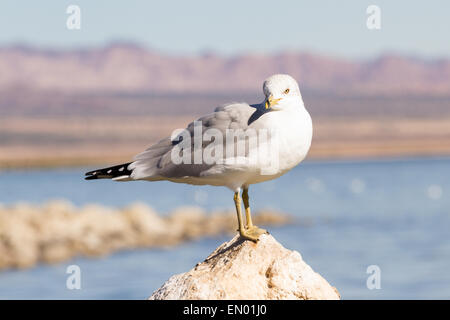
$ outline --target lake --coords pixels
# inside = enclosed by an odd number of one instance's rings
[[[373,161],[305,162],[277,180],[251,186],[250,199],[253,210],[271,208],[291,214],[298,223],[269,229],[276,239],[287,248],[299,251],[306,262],[339,290],[343,299],[450,299],[450,158],[438,159],[406,159]],[[123,251],[101,258],[76,258],[57,265],[39,265],[29,270],[12,270],[0,272],[0,299],[145,299],[173,274],[189,270],[229,237],[207,238],[166,249],[143,249]],[[7,205],[23,201],[38,204],[54,199],[66,199],[79,206],[89,203],[98,203],[110,206],[125,206],[133,202],[145,202],[163,214],[177,207],[188,205],[200,206],[208,210],[234,208],[232,192],[221,187],[192,186],[162,182],[153,183],[145,182],[119,183],[106,180],[96,181],[83,181],[84,172],[92,168],[60,169],[28,171],[0,171],[0,204]],[[81,287],[79,291],[66,289],[67,267],[74,264],[81,267]],[[368,266],[377,266],[380,271],[380,289],[368,289]]]

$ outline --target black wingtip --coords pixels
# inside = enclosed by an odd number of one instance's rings
[[[89,172],[85,173],[85,180],[107,179],[112,179],[116,177],[127,175],[131,175],[132,171],[128,170],[128,166],[132,163],[130,162],[106,168],[94,170]]]
[[[98,171],[100,170],[93,170],[95,171],[90,171],[85,173],[85,180],[91,180],[98,179]]]

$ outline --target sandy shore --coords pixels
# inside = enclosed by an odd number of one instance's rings
[[[160,139],[171,134],[173,129],[185,127],[192,117],[181,116],[177,118],[162,116],[160,117],[128,117],[122,120],[115,117],[103,119],[92,119],[88,122],[83,118],[72,117],[67,123],[57,118],[13,118],[0,120],[0,135],[6,139],[0,140],[0,168],[32,168],[97,165],[101,166],[128,161],[136,154]],[[441,156],[450,155],[450,116],[422,118],[378,117],[374,118],[339,118],[319,117],[314,119],[314,137],[308,159],[345,159],[423,156]]]
[[[234,212],[213,212],[207,213],[196,207],[181,207],[166,215],[160,215],[147,205],[141,204],[136,204],[120,209],[110,208],[94,204],[78,208],[66,201],[51,201],[41,206],[32,205],[21,203],[6,207],[0,206],[0,269],[17,268],[27,268],[39,263],[54,263],[70,259],[76,256],[101,256],[115,251],[140,247],[152,248],[157,247],[169,247],[187,241],[203,237],[209,237],[225,234],[232,234],[236,232],[237,224]],[[254,222],[259,225],[281,225],[291,222],[291,218],[285,214],[265,210],[255,213]]]

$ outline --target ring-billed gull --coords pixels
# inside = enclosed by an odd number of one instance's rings
[[[219,107],[213,112],[193,122],[184,130],[178,130],[170,137],[163,139],[135,157],[132,162],[88,172],[85,179],[112,179],[116,181],[127,181],[138,180],[157,181],[166,180],[174,182],[201,185],[226,186],[234,192],[234,199],[238,220],[238,231],[243,238],[255,241],[266,231],[253,225],[250,211],[248,191],[249,185],[277,178],[299,164],[306,156],[310,148],[312,136],[312,123],[310,115],[305,108],[297,82],[290,75],[278,74],[270,77],[264,81],[263,88],[265,99],[261,104],[232,103]],[[241,210],[241,189],[245,209],[246,221],[244,226]]]

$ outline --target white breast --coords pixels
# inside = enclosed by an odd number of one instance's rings
[[[311,144],[313,130],[312,127],[312,121],[308,112],[304,107],[295,112],[288,113],[281,115],[284,117],[283,121],[284,125],[279,128],[280,132],[279,137],[279,156],[280,170],[283,171],[290,170],[301,162],[306,156],[310,148]]]
[[[275,164],[271,158],[269,167],[265,161],[264,165],[260,162],[253,170],[247,170],[246,184],[251,184],[258,183],[274,179],[282,175],[290,170],[300,163],[306,156],[311,145],[312,135],[312,122],[309,113],[302,107],[294,111],[284,112],[286,111],[278,111],[271,113],[270,117],[266,117],[264,127],[269,125],[277,131],[276,137],[272,143],[270,155],[278,157]],[[268,171],[261,171],[262,167],[271,169]]]

